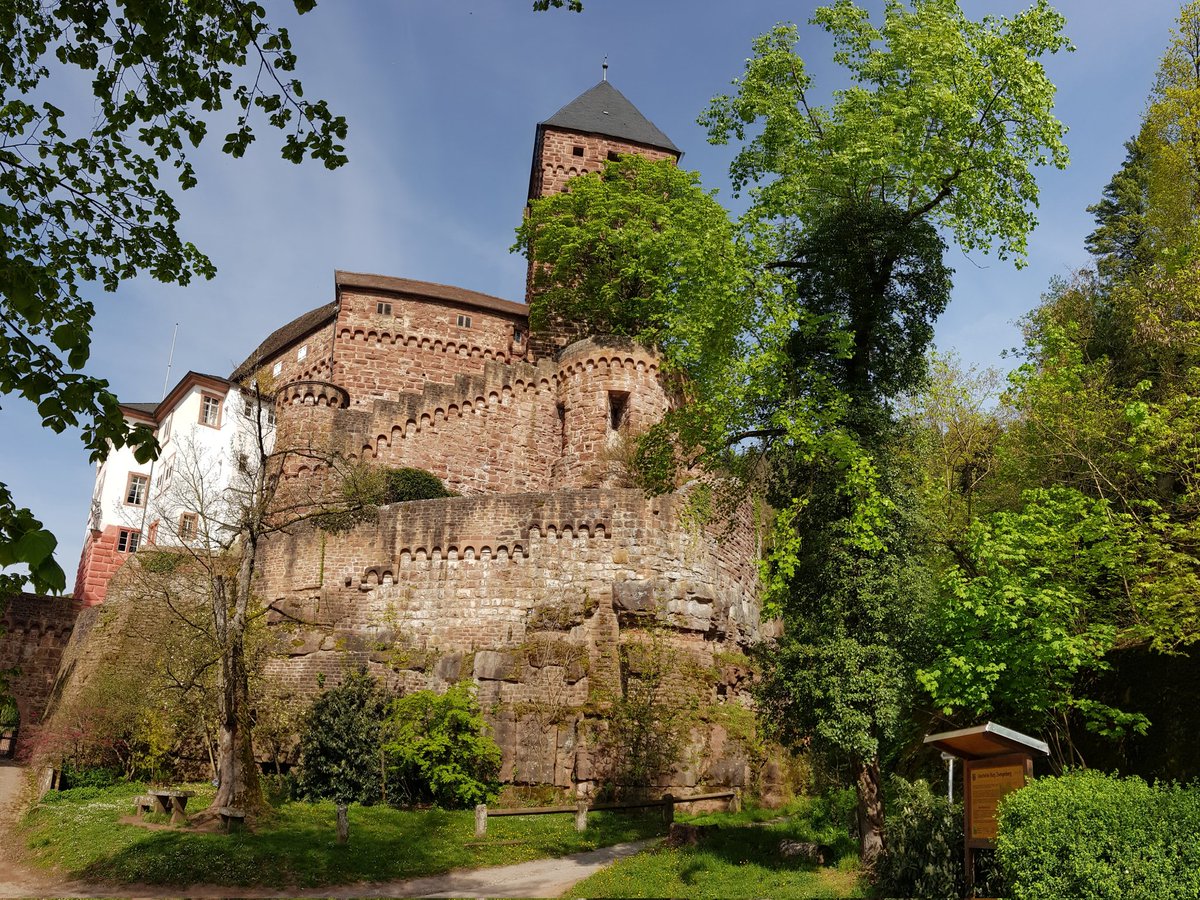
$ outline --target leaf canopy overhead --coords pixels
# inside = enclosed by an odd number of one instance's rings
[[[1050,163],[1062,169],[1068,162],[1064,125],[1051,113],[1056,92],[1040,59],[1071,47],[1062,30],[1066,20],[1044,0],[1012,18],[986,16],[978,22],[969,19],[954,0],[887,1],[882,24],[874,26],[867,11],[849,0],[817,8],[812,21],[834,37],[834,60],[848,71],[852,86],[833,92],[832,104],[821,106],[812,101],[813,81],[796,49],[797,27],[782,23],[756,40],[744,74],[733,82],[736,94],[717,96],[701,119],[713,143],[739,142],[743,145],[730,168],[735,190],[752,189],[751,217],[780,224],[785,237],[793,238],[813,214],[832,204],[883,201],[949,230],[965,250],[993,250],[1022,264],[1039,194],[1033,169]]]

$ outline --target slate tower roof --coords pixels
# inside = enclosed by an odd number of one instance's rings
[[[539,124],[539,128],[551,127],[569,131],[598,134],[669,151],[681,156],[679,148],[608,81],[603,80],[563,107],[550,118]]]

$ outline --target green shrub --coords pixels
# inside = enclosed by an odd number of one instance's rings
[[[951,803],[946,797],[936,794],[925,780],[911,782],[894,775],[889,784],[889,801],[886,822],[886,853],[878,865],[876,875],[876,889],[879,896],[891,898],[929,898],[933,900],[966,896],[963,866],[963,824],[961,803]]]
[[[443,807],[471,806],[493,799],[499,792],[500,749],[487,734],[472,684],[461,681],[440,695],[432,691],[419,691],[399,698],[392,703],[388,718],[388,740],[386,745],[389,793],[408,803],[431,801]]]
[[[1200,785],[1149,784],[1137,778],[1119,778],[1088,770],[1040,780],[1004,798],[1000,812],[997,858],[1014,900],[1165,900],[1200,897]]]
[[[415,500],[434,499],[455,496],[455,494],[447,489],[441,480],[429,472],[418,468],[404,467],[385,469],[385,503],[395,503]]]
[[[60,783],[64,789],[79,788],[103,788],[111,786],[122,780],[122,774],[120,770],[112,767],[94,766],[77,766],[72,760],[67,760],[62,765],[60,777]]]
[[[305,717],[300,736],[301,769],[296,784],[298,796],[312,800],[327,799],[339,803],[357,802],[369,804],[380,801],[382,790],[381,742],[380,733],[389,698],[376,680],[363,670],[351,675],[340,685],[324,692],[315,702]]]

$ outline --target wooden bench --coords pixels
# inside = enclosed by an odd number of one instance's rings
[[[219,807],[218,814],[224,830],[228,833],[241,828],[244,824],[246,816],[245,812],[240,809],[229,807]]]
[[[194,791],[185,791],[170,789],[152,789],[148,793],[152,799],[155,810],[164,814],[170,814],[172,824],[187,824],[186,806],[188,798],[194,795]]]

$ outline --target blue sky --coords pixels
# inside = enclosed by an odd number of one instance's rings
[[[182,232],[211,256],[219,271],[213,280],[178,289],[139,279],[113,294],[93,293],[97,314],[90,371],[108,379],[125,401],[158,400],[174,322],[180,326],[171,382],[190,369],[225,376],[267,333],[298,314],[333,299],[333,270],[339,268],[455,284],[515,300],[523,299],[524,261],[508,252],[526,196],[535,125],[598,81],[606,54],[611,82],[686,152],[682,162],[732,207],[726,170],[733,148],[708,147],[695,117],[741,71],[753,38],[780,21],[806,22],[816,3],[757,0],[585,0],[585,13],[531,13],[529,0],[327,0],[303,18],[290,13],[291,4],[278,0],[268,5],[292,31],[307,95],[324,98],[349,121],[349,165],[335,172],[281,161],[273,136],[260,129],[260,141],[242,161],[223,157],[216,139],[196,155],[200,186],[181,197]],[[972,362],[1004,366],[1001,353],[1019,342],[1015,321],[1035,304],[1050,280],[1086,262],[1082,240],[1092,226],[1087,211],[1123,159],[1123,141],[1134,134],[1179,5],[1175,0],[1071,0],[1059,3],[1077,50],[1047,62],[1059,92],[1058,115],[1069,125],[1070,169],[1041,169],[1042,203],[1026,269],[952,249],[949,261],[957,271],[953,301],[938,326],[938,344]],[[56,532],[70,583],[82,542],[94,472],[78,439],[43,430],[28,403],[9,397],[0,408],[0,478]],[[806,27],[800,46],[819,87],[837,85],[825,34]],[[961,0],[970,15],[1013,13],[1027,3]]]

